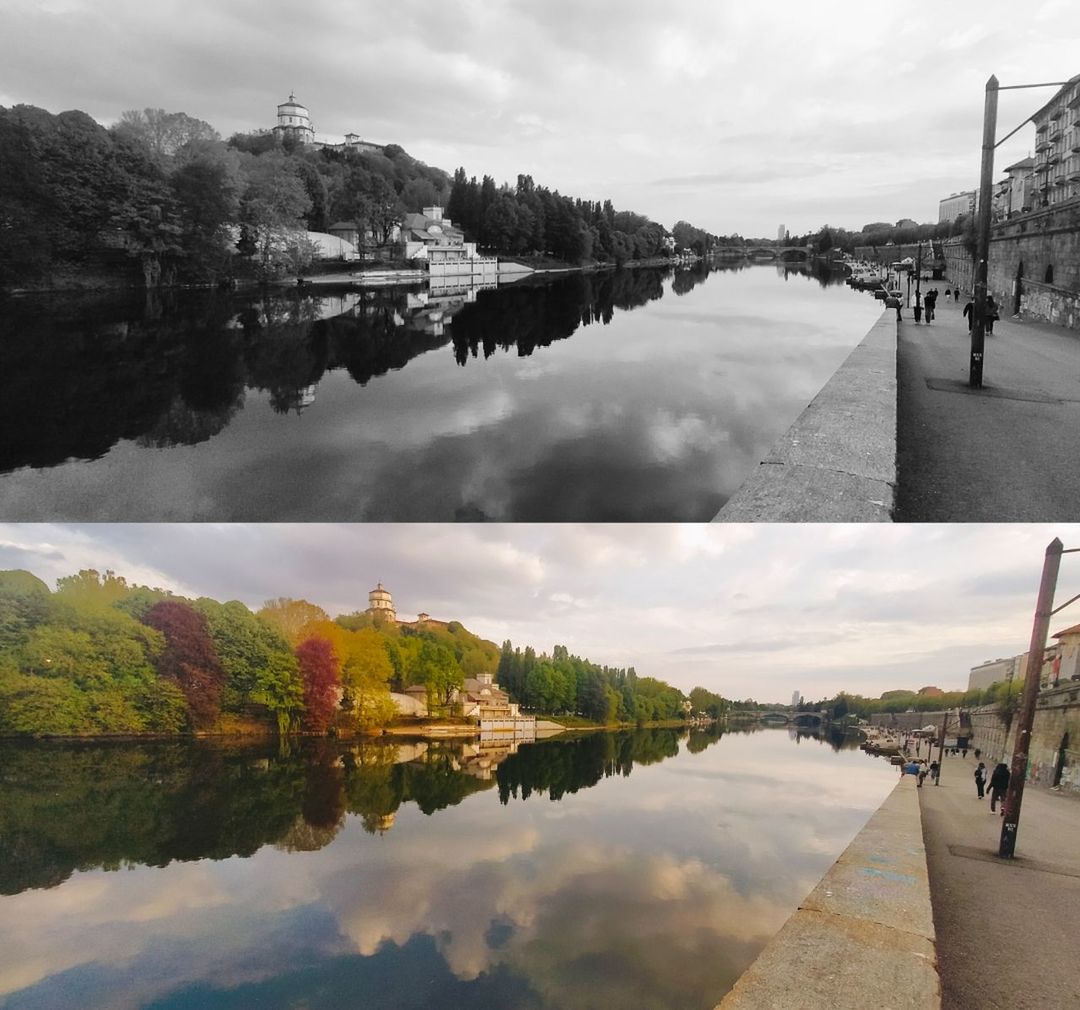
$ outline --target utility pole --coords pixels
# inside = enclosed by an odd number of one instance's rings
[[[920,304],[921,266],[922,253],[921,240],[917,240],[916,275],[916,304]]]
[[[1043,570],[1034,618],[1021,706],[1017,727],[1009,783],[1003,807],[1003,822],[998,855],[1002,858],[1013,858],[1027,768],[1029,748],[1043,659],[1053,607],[1053,601],[1063,548],[1062,540],[1055,538],[1046,548]]]
[[[948,720],[948,712],[946,711],[943,718],[939,742],[938,771],[934,784],[936,786],[940,784],[940,777],[943,764],[944,746],[946,727]]]
[[[995,75],[991,75],[987,82],[984,107],[984,121],[976,244],[976,269],[974,289],[974,322],[972,329],[969,374],[969,387],[982,388],[989,248],[991,219],[992,183],[999,83]]]

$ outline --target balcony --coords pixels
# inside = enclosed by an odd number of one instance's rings
[[[1050,132],[1048,139],[1050,143],[1055,143],[1061,139],[1062,131],[1060,125],[1055,125]]]
[[[1040,154],[1050,149],[1052,145],[1047,139],[1043,138],[1038,141],[1035,148],[1036,153]]]
[[[1049,126],[1048,122],[1044,121],[1036,124],[1036,134],[1044,133],[1048,130]]]
[[[1059,105],[1050,111],[1048,118],[1052,122],[1059,120],[1064,113],[1065,109],[1064,105]]]

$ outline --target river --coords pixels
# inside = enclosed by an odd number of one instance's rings
[[[633,1007],[637,1010],[710,1010],[825,872],[895,784],[895,770],[846,743],[761,728],[753,732],[643,730],[480,750],[473,745],[303,742],[282,750],[276,744],[146,743],[49,743],[0,745],[0,1005],[6,1010],[97,1008],[195,1010],[359,1007],[374,1010]]]
[[[311,295],[285,291],[273,295],[172,292],[148,296],[60,295],[8,299],[0,316],[0,520],[698,521],[711,519],[880,315],[880,304],[828,277],[775,265],[698,267],[647,269],[534,279],[494,290],[437,294],[417,288]]]

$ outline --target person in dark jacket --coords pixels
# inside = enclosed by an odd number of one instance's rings
[[[985,764],[980,761],[974,773],[974,778],[979,800],[984,799],[984,794],[986,779],[986,771]]]
[[[991,795],[991,812],[995,812],[996,804],[1000,801],[1002,805],[1001,813],[1004,817],[1004,799],[1010,779],[1010,770],[1004,762],[999,762],[995,768],[991,776],[989,784]]]
[[[936,309],[936,302],[938,295],[937,289],[932,289],[926,293],[924,300],[926,323],[930,324],[934,317]]]

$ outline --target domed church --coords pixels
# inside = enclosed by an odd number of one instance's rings
[[[391,621],[396,622],[397,618],[396,612],[390,592],[379,582],[376,589],[369,591],[369,607],[366,612],[369,615]]]
[[[292,136],[304,144],[313,144],[315,140],[315,133],[311,123],[309,111],[306,107],[296,101],[294,95],[290,94],[288,101],[277,106],[277,116],[278,122],[273,131],[283,139],[287,136]]]

